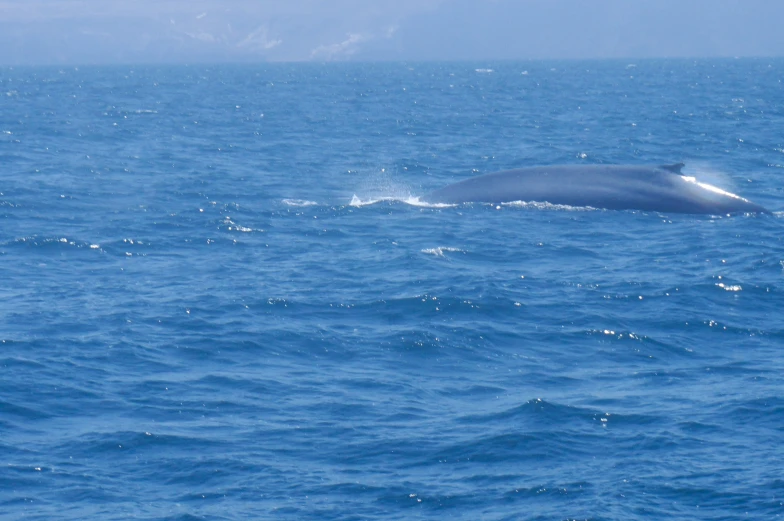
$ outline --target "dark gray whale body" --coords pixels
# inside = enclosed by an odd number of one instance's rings
[[[681,174],[681,168],[685,165],[681,164],[652,166],[617,165],[566,165],[530,167],[487,174],[455,183],[434,192],[423,198],[426,202],[454,204],[468,202],[502,203],[516,201],[539,202],[580,207],[590,207],[617,210],[637,210],[672,213],[710,214],[747,213],[770,213],[764,208],[746,199]]]

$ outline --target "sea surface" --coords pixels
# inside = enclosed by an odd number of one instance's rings
[[[784,59],[692,60],[9,68],[0,68],[0,520],[454,519],[495,520],[778,519],[784,513]],[[421,197],[432,189],[482,173],[529,165],[617,163],[662,164],[682,161],[688,173],[772,209],[773,215],[683,215],[554,206],[540,203],[427,205]]]

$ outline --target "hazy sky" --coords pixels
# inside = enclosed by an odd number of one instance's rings
[[[524,59],[529,58],[612,58],[742,56],[784,56],[784,0],[275,0],[0,0],[0,64],[58,64],[267,61]]]

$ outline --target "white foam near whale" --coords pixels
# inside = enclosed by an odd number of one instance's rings
[[[410,195],[406,197],[368,197],[367,199],[363,199],[354,194],[348,206],[357,207],[362,207],[384,202],[398,202],[413,206],[432,208],[442,208],[454,206],[456,204],[440,203],[432,203],[423,201],[418,197]]]

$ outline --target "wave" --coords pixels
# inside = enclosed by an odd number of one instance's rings
[[[86,249],[103,251],[102,247],[94,242],[75,239],[71,239],[63,237],[51,237],[41,238],[37,236],[26,236],[6,241],[0,242],[0,246],[10,246],[15,245],[20,246],[44,248],[74,247],[80,249],[84,248]]]

